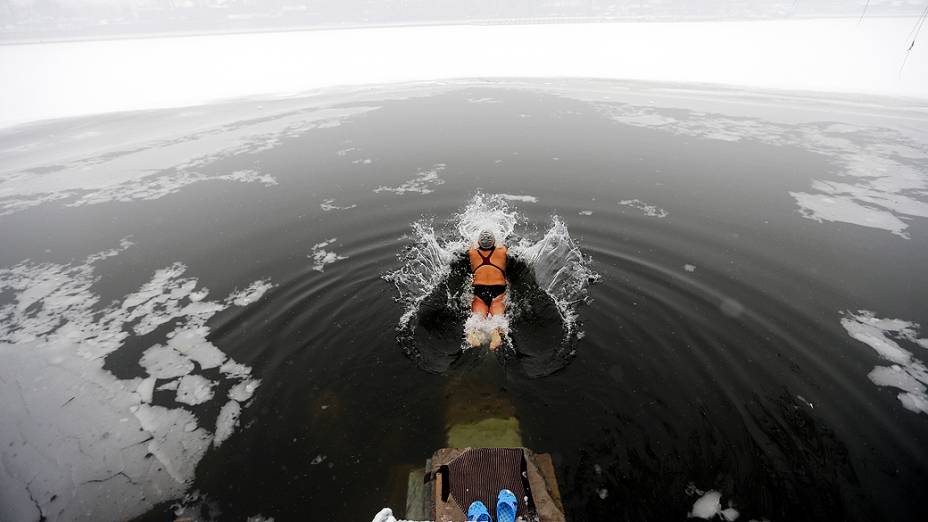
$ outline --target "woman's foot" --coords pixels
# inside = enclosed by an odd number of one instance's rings
[[[477,347],[483,344],[483,340],[482,337],[478,331],[471,331],[467,333],[466,337],[468,344],[472,347]]]
[[[502,345],[503,340],[499,329],[494,329],[490,336],[490,346],[489,344],[490,349],[495,351],[498,347]]]

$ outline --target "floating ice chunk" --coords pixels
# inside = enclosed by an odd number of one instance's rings
[[[840,168],[841,181],[829,180],[813,180],[810,192],[790,192],[804,218],[820,222],[841,222],[888,231],[902,238],[909,238],[907,231],[913,217],[928,218],[928,204],[914,195],[928,190],[928,181],[912,160],[925,160],[928,154],[907,145],[908,139],[898,131],[891,131],[885,128],[857,127],[845,124],[823,126],[817,123],[787,124],[759,119],[736,118],[718,114],[666,112],[647,107],[603,103],[598,109],[614,120],[629,125],[654,128],[680,135],[728,141],[747,139],[774,146],[797,146],[825,156]]]
[[[263,279],[251,283],[248,287],[243,290],[233,292],[226,301],[238,306],[246,306],[259,300],[267,291],[275,286],[271,283],[269,279]]]
[[[638,209],[645,215],[650,217],[663,218],[667,217],[670,214],[665,210],[653,205],[644,202],[638,199],[632,199],[628,200],[622,200],[617,203],[620,205]]]
[[[69,199],[67,206],[79,206],[120,201],[126,202],[157,199],[177,192],[192,184],[210,181],[276,185],[278,181],[269,174],[252,170],[208,174],[220,160],[244,154],[252,154],[278,146],[284,139],[299,136],[313,129],[336,126],[343,119],[377,109],[377,107],[325,108],[313,111],[284,111],[254,119],[231,115],[223,120],[234,125],[224,125],[217,119],[203,127],[201,122],[180,122],[180,132],[177,125],[153,126],[140,137],[132,133],[81,145],[79,160],[72,159],[74,146],[62,146],[61,139],[51,139],[42,145],[46,148],[31,154],[16,166],[15,177],[5,180],[0,198],[0,214],[13,213],[45,203]],[[42,176],[29,176],[29,171],[55,164],[55,171]]]
[[[251,376],[251,368],[248,366],[230,359],[221,365],[219,372],[231,378],[245,379]]]
[[[588,216],[592,215],[594,211],[590,210],[582,210],[578,212],[579,215]]]
[[[889,367],[878,366],[871,371],[868,376],[873,383],[879,386],[890,386],[915,394],[924,394],[926,389],[924,384],[920,382],[907,371],[904,367],[898,365],[894,365]]]
[[[234,181],[246,183],[260,182],[266,186],[273,186],[279,184],[273,176],[253,170],[242,170],[231,173],[233,174],[219,176],[218,179],[230,181]]]
[[[877,352],[879,356],[902,366],[906,366],[911,362],[912,354],[901,347],[888,336],[894,333],[904,334],[901,337],[906,338],[905,332],[918,328],[917,323],[907,323],[903,325],[893,324],[875,318],[872,312],[862,311],[857,314],[850,314],[841,319],[841,323],[851,337],[869,346]]]
[[[140,397],[142,402],[146,403],[150,403],[152,400],[154,391],[154,387],[156,379],[153,377],[149,377],[142,380],[139,384],[137,391]]]
[[[170,381],[157,387],[157,390],[162,391],[176,391],[179,385],[180,379],[177,379]]]
[[[690,518],[699,518],[708,519],[718,517],[727,521],[734,521],[741,515],[731,504],[729,500],[729,507],[722,510],[721,501],[721,493],[715,490],[705,491],[698,488],[691,482],[686,486],[685,493],[688,495],[700,495],[700,498],[695,501],[692,510],[686,515]]]
[[[368,165],[373,163],[372,159],[368,158],[359,159],[352,160],[352,164],[363,164]]]
[[[695,501],[692,509],[686,516],[707,519],[711,518],[721,513],[721,506],[720,501],[721,497],[721,493],[713,490],[707,492]]]
[[[432,187],[443,184],[445,181],[438,176],[446,168],[446,164],[438,163],[429,169],[421,170],[415,178],[408,180],[400,185],[395,187],[380,186],[372,190],[376,193],[385,192],[390,192],[401,195],[412,192],[423,194],[428,194],[434,191]]]
[[[372,520],[372,522],[398,522],[390,508],[384,508],[376,514]]]
[[[707,492],[694,503],[692,511],[688,513],[688,517],[708,519],[718,516],[727,521],[734,521],[739,517],[740,513],[735,509],[730,507],[722,510],[720,500],[722,495],[718,492],[713,490]]]
[[[251,399],[254,392],[260,385],[260,380],[254,379],[248,379],[250,380],[243,381],[236,384],[229,390],[228,397],[239,402],[245,402]]]
[[[204,326],[183,329],[178,329],[169,334],[167,346],[199,364],[201,368],[208,369],[220,366],[228,358],[224,353],[206,339],[210,329]]]
[[[844,222],[872,228],[877,228],[886,230],[900,237],[908,239],[909,235],[905,231],[908,227],[907,223],[902,220],[890,211],[863,204],[851,197],[837,196],[799,192],[789,192],[799,207],[799,212],[804,217],[819,222],[829,221],[836,222]]]
[[[928,394],[925,389],[928,384],[928,367],[911,352],[902,347],[899,343],[908,343],[925,348],[927,339],[918,337],[920,327],[917,323],[894,319],[878,319],[873,312],[861,310],[856,313],[846,312],[841,320],[842,325],[851,337],[869,346],[882,358],[895,364],[888,366],[877,366],[868,375],[869,379],[878,386],[892,387],[902,391],[897,396],[904,408],[917,413],[928,413]]]
[[[113,257],[123,252],[135,244],[128,238],[132,236],[128,236],[121,239],[119,247],[92,254],[86,258],[86,264],[92,264],[96,262],[109,257]]]
[[[497,104],[502,102],[496,98],[488,97],[480,97],[476,98],[466,98],[467,103],[480,104]]]
[[[193,172],[180,169],[173,172],[131,180],[124,183],[105,187],[87,193],[65,206],[74,207],[118,201],[123,202],[150,200],[155,200],[178,192],[187,186],[197,183],[208,181],[228,181],[244,183],[261,183],[265,186],[278,185],[277,181],[273,176],[252,170],[235,171],[231,174],[210,176],[197,172]]]
[[[693,272],[696,270],[696,266],[691,264],[685,264],[684,267],[683,267],[686,272]]]
[[[190,405],[195,405],[203,403],[213,398],[213,392],[212,388],[217,384],[199,375],[185,375],[179,382],[176,394],[176,401],[182,403]]]
[[[18,430],[0,430],[0,497],[15,504],[9,511],[18,513],[20,506],[48,505],[55,496],[56,519],[130,520],[154,505],[182,495],[218,426],[204,426],[192,411],[151,405],[157,379],[172,379],[156,388],[160,391],[175,390],[181,399],[191,404],[214,400],[211,381],[189,373],[195,369],[194,360],[203,368],[220,366],[221,380],[234,387],[244,381],[245,395],[254,391],[251,369],[230,359],[208,340],[207,319],[228,307],[234,296],[219,302],[206,301],[206,291],[197,291],[196,279],[183,277],[186,267],[179,263],[155,272],[150,281],[120,301],[102,308],[92,288],[96,280],[92,264],[131,246],[125,239],[118,248],[90,255],[83,264],[60,265],[25,262],[10,268],[0,268],[0,291],[11,297],[10,304],[0,308],[0,396],[19,396],[21,401],[0,401],[0,417],[15,420]],[[168,321],[178,324],[164,343],[148,347],[137,359],[147,376],[121,380],[102,368],[107,355],[121,348],[131,332],[149,332]],[[235,430],[235,423],[224,423],[222,430]],[[16,476],[4,475],[14,469]]]
[[[911,411],[918,413],[920,412],[928,414],[928,397],[926,397],[924,392],[916,393],[908,392],[910,393],[903,393],[898,395],[898,397],[903,406]]]
[[[534,196],[528,195],[499,194],[500,197],[506,200],[511,201],[516,201],[532,203],[538,203],[538,198]]]
[[[147,349],[139,361],[140,365],[145,368],[148,374],[159,379],[169,379],[186,375],[194,370],[194,365],[192,361],[172,348],[161,345],[156,345]]]
[[[316,244],[312,248],[312,253],[306,257],[312,258],[314,262],[313,269],[320,272],[324,271],[325,265],[333,263],[339,260],[343,260],[349,258],[346,256],[342,256],[326,250],[325,248],[335,242],[337,238],[331,238],[327,240]]]
[[[238,425],[241,412],[241,406],[236,400],[229,400],[221,409],[216,422],[216,427],[213,442],[214,447],[220,446],[234,432]]]
[[[183,409],[173,409],[143,404],[136,410],[135,414],[143,429],[151,433],[152,439],[148,444],[149,451],[164,465],[165,469],[177,483],[186,484],[192,481],[196,465],[202,457],[212,440],[211,434],[201,427],[189,431],[184,428],[197,422],[196,417],[190,412]]]
[[[358,204],[353,204],[346,206],[339,206],[335,205],[335,198],[328,198],[324,199],[320,206],[322,210],[327,212],[337,210],[346,210],[356,208]]]
[[[605,488],[599,488],[601,489],[597,489],[597,493],[600,499],[605,500],[608,496],[608,490]]]

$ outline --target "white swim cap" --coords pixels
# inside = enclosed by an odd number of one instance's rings
[[[478,245],[480,249],[485,250],[489,250],[495,246],[495,238],[492,232],[485,230],[480,233],[478,241]]]

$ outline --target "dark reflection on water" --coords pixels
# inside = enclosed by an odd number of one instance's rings
[[[554,455],[570,520],[684,519],[697,497],[686,488],[720,491],[749,520],[923,520],[928,513],[919,496],[928,484],[928,417],[903,409],[891,390],[875,387],[866,376],[879,359],[840,327],[840,311],[863,309],[928,325],[926,234],[923,220],[911,219],[906,240],[885,230],[802,218],[789,192],[807,190],[812,179],[835,175],[834,163],[813,151],[750,140],[732,142],[613,122],[590,103],[533,91],[464,85],[429,96],[345,103],[382,107],[330,126],[286,136],[273,147],[215,159],[199,169],[217,175],[252,167],[273,175],[278,185],[203,181],[157,199],[73,207],[52,202],[0,218],[3,267],[28,259],[64,263],[112,247],[129,234],[136,246],[98,263],[93,290],[104,304],[140,288],[154,271],[180,260],[212,295],[223,295],[264,277],[276,284],[258,303],[217,313],[209,322],[210,341],[236,360],[252,366],[262,384],[241,417],[242,428],[200,462],[193,485],[229,520],[261,513],[279,519],[367,520],[384,505],[402,513],[407,473],[446,443],[446,429],[461,420],[461,386],[485,386],[498,409],[517,416],[524,445]],[[603,280],[591,289],[592,304],[581,308],[584,334],[573,356],[555,353],[552,310],[523,311],[514,339],[526,356],[515,360],[455,351],[464,317],[435,300],[425,303],[417,343],[444,347],[422,369],[397,345],[395,325],[403,310],[382,275],[395,267],[409,224],[424,217],[444,221],[479,191],[536,196],[538,202],[515,202],[532,234],[542,232],[554,213],[561,216]],[[132,341],[106,359],[106,369],[124,380],[139,375],[138,358],[145,345],[165,341],[161,330]],[[439,182],[411,186],[432,191],[373,191],[379,187],[399,187],[440,163]],[[313,247],[334,238],[323,250],[345,257],[314,270]],[[629,199],[666,210],[666,218],[649,216]],[[706,110],[666,109],[677,117],[699,119]],[[169,519],[163,503],[141,519]],[[329,198],[350,209],[323,211],[319,205]],[[485,97],[500,103],[468,103]]]

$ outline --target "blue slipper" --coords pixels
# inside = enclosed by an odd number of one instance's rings
[[[469,507],[467,513],[467,521],[486,522],[492,522],[489,512],[485,504],[478,500],[473,502]]]
[[[509,489],[503,489],[498,493],[497,508],[497,522],[515,522],[518,506],[518,502],[514,494]]]

